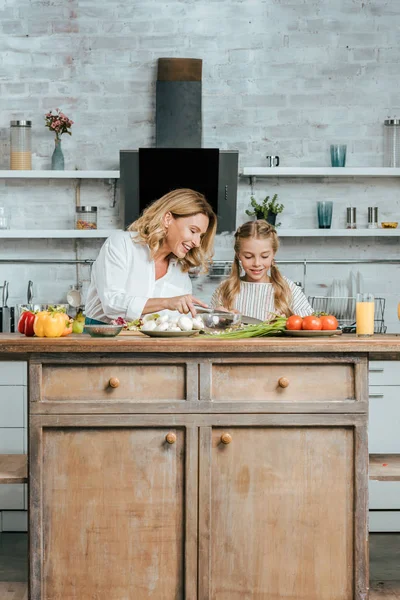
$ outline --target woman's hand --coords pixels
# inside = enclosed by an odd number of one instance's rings
[[[183,314],[187,314],[190,312],[193,317],[197,315],[195,304],[204,308],[208,308],[208,305],[204,303],[193,295],[187,294],[187,295],[165,298],[165,307],[167,310],[176,311]]]

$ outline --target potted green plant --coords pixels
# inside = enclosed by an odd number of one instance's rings
[[[272,225],[276,225],[276,216],[283,211],[284,205],[277,202],[278,195],[274,194],[271,201],[270,196],[266,196],[262,201],[260,205],[252,195],[250,199],[251,201],[251,206],[253,210],[247,210],[245,211],[248,216],[256,216],[257,219],[263,219]]]

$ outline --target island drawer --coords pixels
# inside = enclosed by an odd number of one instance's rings
[[[144,402],[183,401],[187,399],[188,393],[188,364],[176,362],[160,364],[98,364],[72,365],[44,364],[41,367],[40,388],[39,396],[36,400],[47,402],[92,402],[103,401]],[[196,393],[199,386],[195,385]]]
[[[211,401],[216,402],[289,402],[310,402],[353,401],[357,399],[356,380],[356,367],[355,363],[314,362],[305,362],[287,363],[279,361],[266,363],[211,363],[208,374],[210,380],[205,384],[208,390],[202,389],[201,399],[205,400],[208,392]],[[207,379],[206,375],[202,380]]]

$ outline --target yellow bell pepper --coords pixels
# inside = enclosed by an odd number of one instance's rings
[[[54,311],[43,311],[37,313],[34,322],[34,332],[37,337],[50,337],[52,338],[61,337],[66,327],[66,321],[65,314]]]

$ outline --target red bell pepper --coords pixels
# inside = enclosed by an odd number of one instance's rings
[[[36,315],[34,312],[28,311],[24,311],[21,315],[18,324],[17,328],[19,333],[24,334],[27,336],[34,336],[34,323]]]

